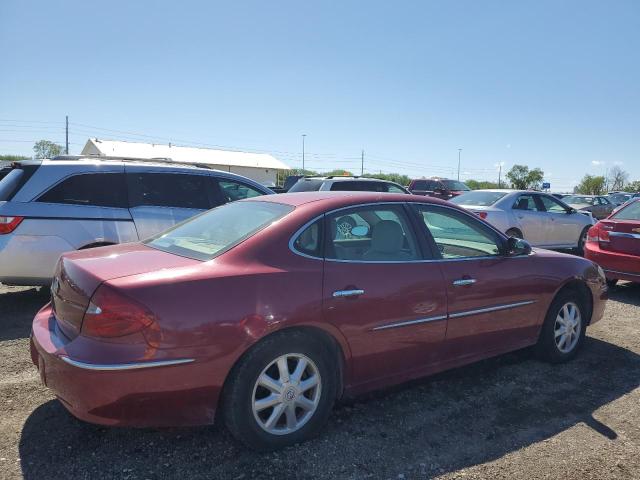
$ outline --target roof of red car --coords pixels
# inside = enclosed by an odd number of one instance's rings
[[[323,201],[327,203],[332,207],[343,205],[346,206],[353,204],[384,201],[391,202],[415,202],[441,204],[445,204],[446,202],[437,198],[405,194],[353,191],[355,192],[341,191],[314,191],[312,192],[306,192],[286,193],[254,197],[246,201],[267,201],[285,204],[293,206],[298,206],[314,202]]]

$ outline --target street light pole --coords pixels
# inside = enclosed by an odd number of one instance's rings
[[[459,148],[458,151],[458,164],[457,179],[459,182],[460,178],[460,173],[461,155],[461,148]]]
[[[302,172],[304,175],[305,165],[305,140],[306,134],[302,134],[302,168],[303,172]]]

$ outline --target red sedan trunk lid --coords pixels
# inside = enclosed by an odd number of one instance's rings
[[[609,246],[608,250],[633,255],[640,255],[640,221],[628,220],[607,219],[601,221],[602,225],[602,229],[609,232]]]
[[[67,337],[73,338],[80,333],[83,318],[92,296],[100,284],[111,279],[177,267],[199,264],[199,261],[178,256],[157,250],[138,243],[125,244],[84,250],[64,254],[58,262],[52,284],[52,305],[59,327]]]

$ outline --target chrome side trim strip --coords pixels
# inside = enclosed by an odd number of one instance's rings
[[[149,368],[169,366],[190,363],[195,361],[195,359],[185,359],[167,360],[143,362],[116,364],[92,364],[74,360],[66,356],[59,357],[66,363],[81,369],[96,371],[116,371],[131,370]]]
[[[524,301],[511,304],[498,305],[496,306],[473,310],[458,312],[449,314],[449,318],[456,318],[497,311],[505,310],[515,308],[532,304],[536,302],[534,299],[530,301]]]
[[[382,330],[400,327],[418,324],[444,320],[448,318],[445,314],[440,316],[437,316],[407,321],[392,323],[379,326],[372,329],[373,331]]]
[[[604,269],[605,273],[619,274],[627,276],[637,277],[640,278],[640,274],[634,273],[630,273],[619,271]]]

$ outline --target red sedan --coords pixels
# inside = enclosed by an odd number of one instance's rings
[[[336,399],[391,385],[532,345],[541,357],[555,363],[573,358],[584,340],[586,327],[602,318],[607,290],[603,271],[588,259],[542,250],[533,250],[525,241],[507,237],[474,215],[440,200],[399,194],[316,192],[277,195],[236,202],[207,212],[147,241],[69,253],[60,258],[52,288],[52,302],[41,310],[33,321],[32,356],[44,382],[76,417],[99,424],[145,426],[208,424],[222,419],[234,435],[255,449],[277,448],[309,438],[323,426]],[[337,228],[347,222],[351,229]]]
[[[628,203],[614,213],[606,219],[599,222],[589,230],[585,251],[585,257],[597,263],[604,269],[609,285],[614,285],[619,280],[626,280],[634,282],[640,282],[640,198]]]

